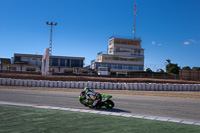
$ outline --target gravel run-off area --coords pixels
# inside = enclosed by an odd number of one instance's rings
[[[169,97],[186,98],[200,99],[200,91],[144,91],[126,90],[111,90],[97,89],[93,89],[96,91],[94,92],[98,92],[102,94],[113,94],[130,95],[135,95],[152,96]],[[80,92],[84,89],[67,88],[59,88],[41,87],[33,87],[15,86],[0,86],[0,89],[11,89],[28,90],[46,91],[52,91],[69,92]]]

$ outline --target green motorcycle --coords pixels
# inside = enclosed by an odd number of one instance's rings
[[[96,107],[99,108],[100,108],[104,106],[109,109],[112,109],[114,106],[114,102],[111,100],[109,100],[113,97],[110,95],[104,94],[100,94],[101,97],[99,102],[97,103]],[[85,106],[89,107],[93,104],[94,100],[95,99],[90,99],[86,100],[86,92],[84,91],[83,90],[80,94],[79,99],[80,103],[84,105]]]

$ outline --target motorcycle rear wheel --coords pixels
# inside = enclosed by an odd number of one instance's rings
[[[110,100],[107,100],[105,103],[105,107],[109,109],[112,109],[114,106],[114,102]]]

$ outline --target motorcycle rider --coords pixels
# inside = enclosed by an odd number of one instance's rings
[[[94,90],[90,89],[87,87],[85,87],[84,90],[86,93],[86,101],[90,100],[88,99],[90,98],[95,100],[92,105],[93,108],[95,108],[97,104],[100,100],[101,99],[101,95],[97,92],[94,92]]]

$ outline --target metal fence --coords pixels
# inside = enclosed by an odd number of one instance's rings
[[[179,79],[186,80],[191,80],[200,81],[200,71],[194,70],[179,70]]]

